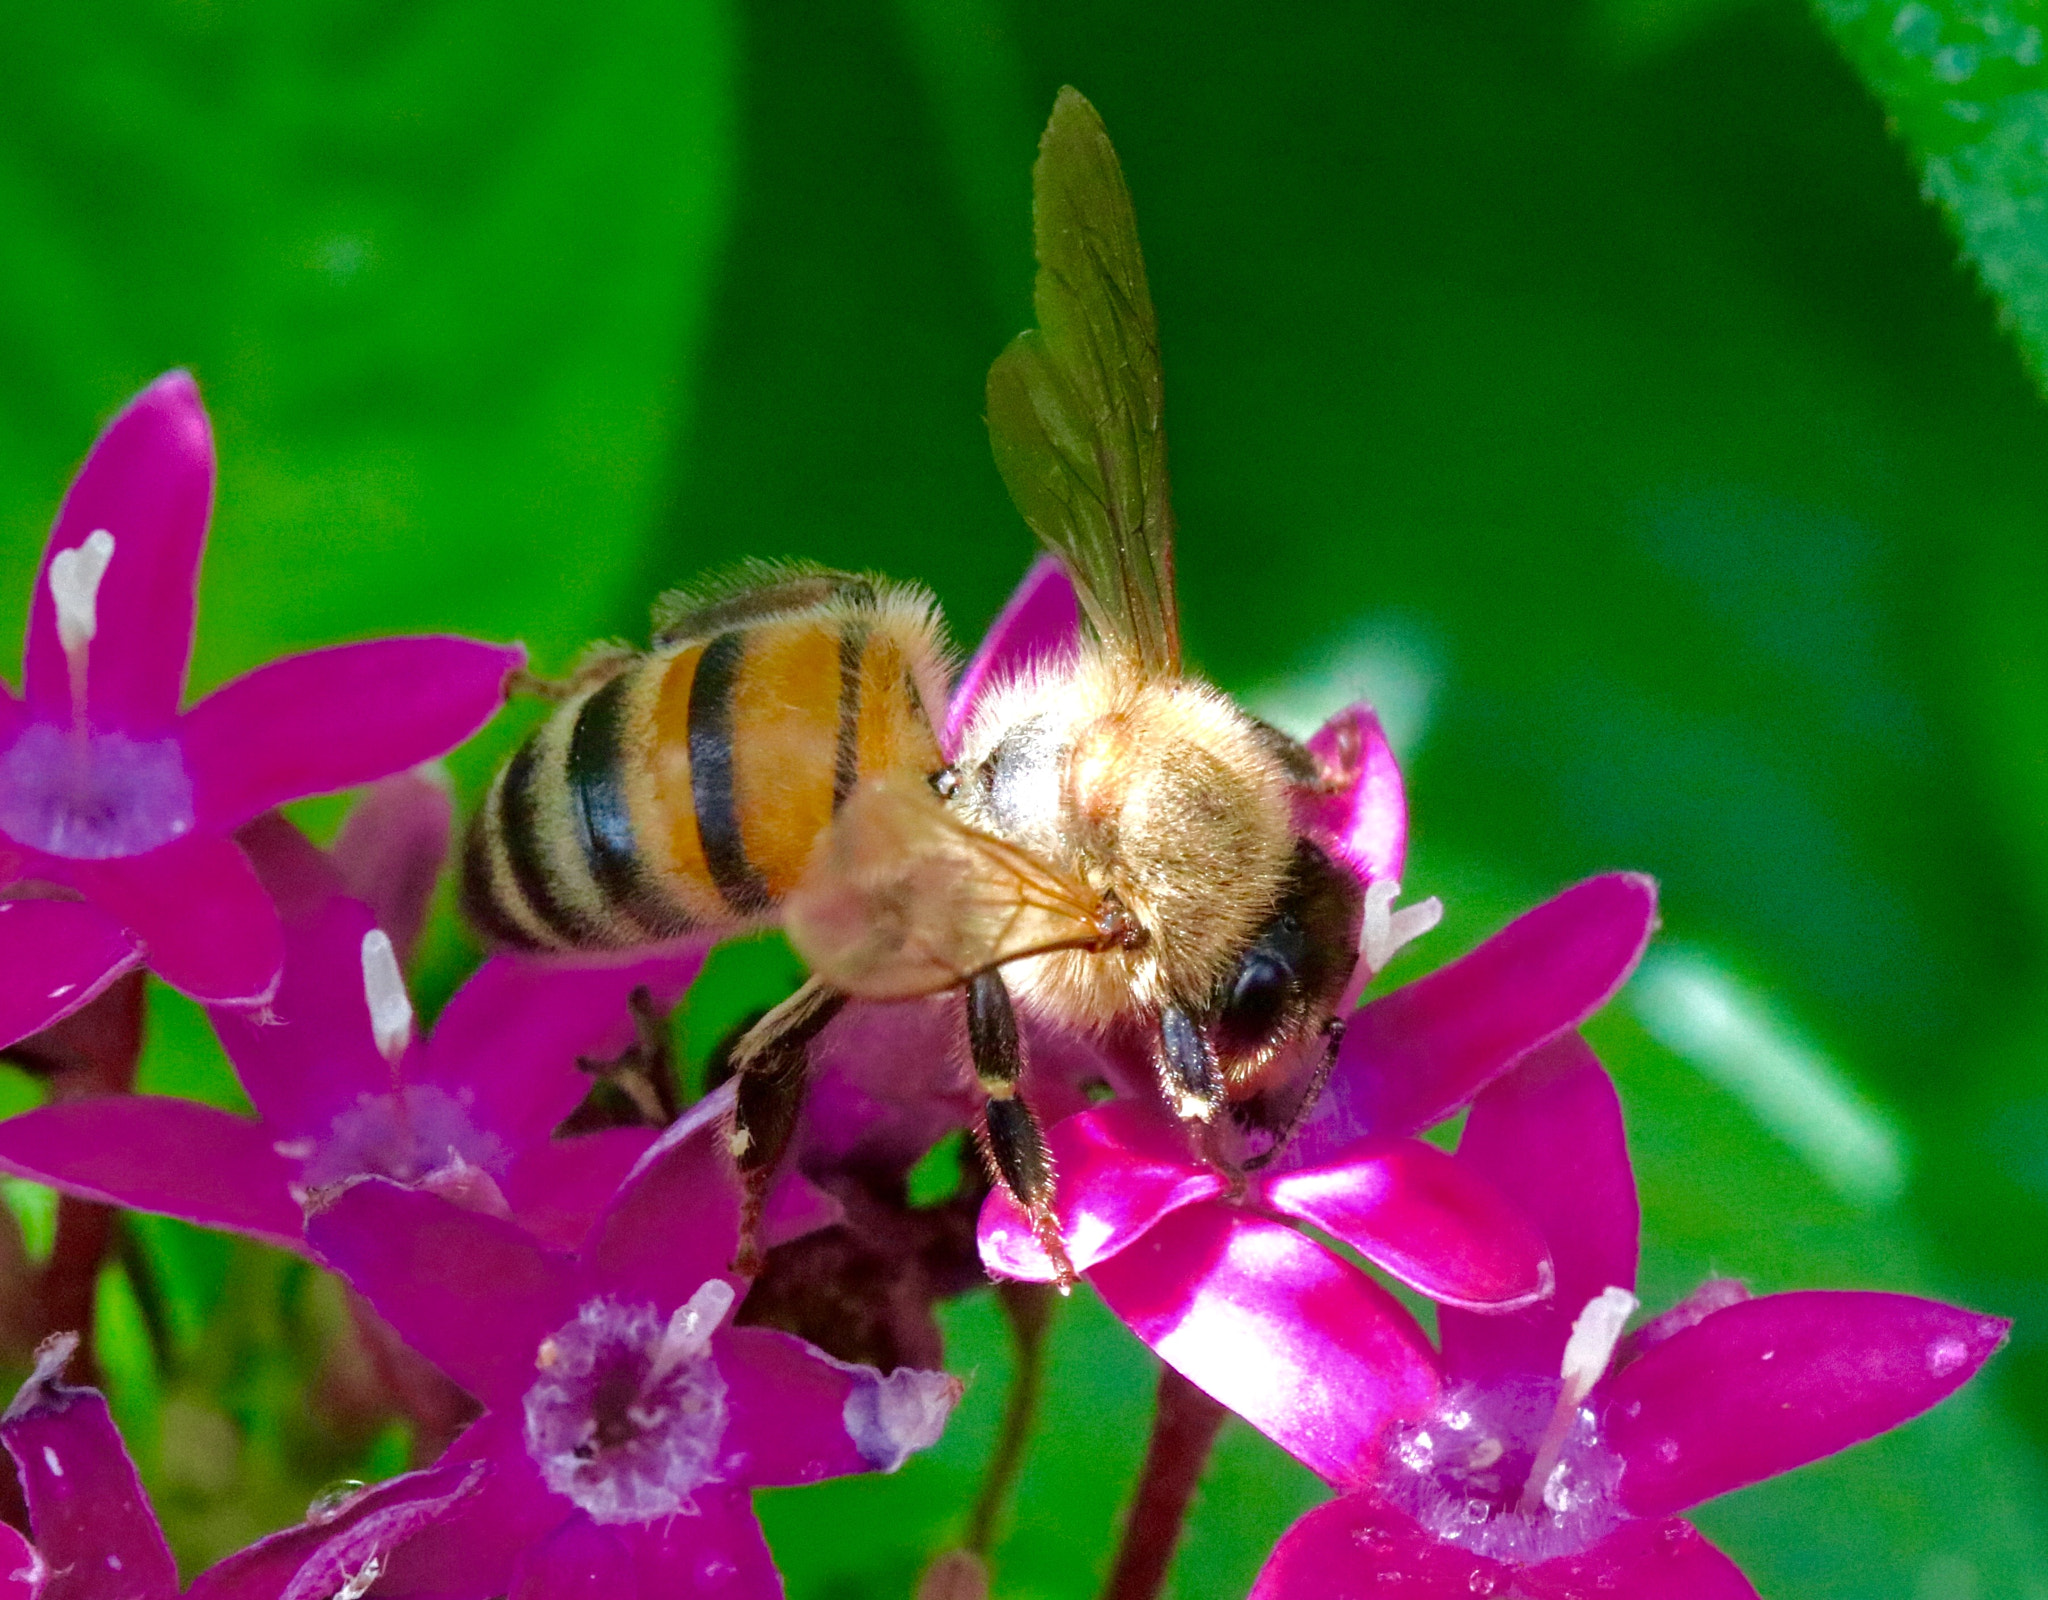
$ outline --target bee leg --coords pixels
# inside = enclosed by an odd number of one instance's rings
[[[1225,1103],[1225,1087],[1212,1044],[1196,1020],[1184,1009],[1169,1003],[1160,1014],[1161,1051],[1156,1061],[1162,1087],[1170,1105],[1185,1122],[1210,1123]]]
[[[1030,1219],[1036,1239],[1053,1262],[1061,1292],[1069,1292],[1077,1279],[1053,1213],[1054,1174],[1043,1133],[1017,1089],[1025,1061],[1010,998],[998,970],[988,969],[968,981],[966,1003],[970,1051],[979,1083],[987,1095],[985,1151],[998,1176]]]
[[[733,1068],[738,1079],[730,1147],[743,1183],[742,1218],[734,1271],[751,1276],[760,1271],[759,1225],[769,1186],[793,1136],[806,1092],[809,1066],[808,1045],[845,1004],[847,996],[813,978],[751,1027],[733,1049]]]
[[[639,654],[624,643],[596,643],[588,647],[567,676],[559,679],[546,678],[523,668],[516,669],[507,680],[507,694],[529,695],[553,704],[558,704],[613,677]]]
[[[1268,1165],[1290,1142],[1320,1098],[1328,1083],[1338,1059],[1339,1050],[1347,1025],[1341,1016],[1326,1019],[1322,1029],[1325,1045],[1324,1053],[1304,1093],[1269,1147],[1244,1163],[1246,1170],[1255,1171]]]
[[[1226,1088],[1211,1040],[1194,1017],[1177,1005],[1164,1006],[1160,1018],[1161,1047],[1156,1064],[1165,1096],[1177,1115],[1196,1133],[1205,1160],[1231,1180],[1234,1194],[1242,1185],[1242,1172],[1224,1145],[1221,1111],[1226,1103]]]

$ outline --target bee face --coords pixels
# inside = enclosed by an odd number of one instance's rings
[[[1210,1017],[1213,1039],[1224,1080],[1233,1098],[1245,1098],[1262,1087],[1287,1046],[1317,1032],[1336,1012],[1355,966],[1363,908],[1363,892],[1355,876],[1334,864],[1315,843],[1299,840],[1279,904],[1211,997]]]

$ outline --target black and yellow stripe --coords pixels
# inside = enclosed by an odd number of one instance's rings
[[[677,637],[565,702],[501,771],[471,828],[464,854],[463,904],[476,927],[494,942],[528,948],[628,948],[698,933],[717,935],[773,920],[777,904],[800,877],[818,838],[856,782],[886,771],[932,772],[940,763],[932,720],[946,681],[936,615],[922,592],[853,579],[819,597],[817,579],[808,577],[800,606],[776,609],[771,598],[742,608],[726,597],[709,636]]]

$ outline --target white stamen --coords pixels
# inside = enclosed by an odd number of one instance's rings
[[[1406,944],[1435,928],[1441,920],[1443,909],[1440,899],[1433,896],[1396,911],[1392,904],[1401,892],[1399,882],[1380,879],[1368,885],[1366,892],[1361,942],[1365,960],[1372,973],[1379,973]]]
[[[1558,1476],[1563,1469],[1561,1457],[1574,1420],[1585,1397],[1605,1374],[1627,1320],[1640,1303],[1627,1289],[1611,1286],[1587,1303],[1573,1325],[1561,1363],[1562,1386],[1552,1415],[1540,1440],[1519,1506],[1524,1515],[1533,1515],[1540,1505],[1561,1512],[1566,1486]]]
[[[714,1332],[734,1303],[736,1293],[725,1280],[714,1278],[704,1283],[687,1302],[673,1313],[655,1351],[647,1383],[651,1385],[683,1363],[702,1354]]]
[[[387,1061],[395,1064],[410,1041],[414,1015],[390,938],[382,929],[371,929],[362,940],[362,960],[365,994],[377,1047]]]
[[[1563,1357],[1561,1372],[1565,1387],[1559,1403],[1576,1406],[1604,1375],[1627,1320],[1640,1303],[1627,1289],[1611,1286],[1589,1302],[1574,1323]]]
[[[92,532],[80,545],[57,553],[51,560],[48,576],[62,648],[75,662],[82,648],[95,637],[97,624],[96,603],[98,590],[115,549],[114,537],[105,528]]]
[[[361,1600],[375,1584],[382,1572],[382,1562],[380,1556],[371,1556],[356,1574],[349,1578],[335,1596],[333,1600]]]

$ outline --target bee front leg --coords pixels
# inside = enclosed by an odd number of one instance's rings
[[[1210,1123],[1226,1101],[1225,1087],[1213,1046],[1204,1030],[1188,1012],[1171,1003],[1162,1009],[1160,1017],[1161,1048],[1157,1061],[1162,1088],[1170,1105],[1185,1122]]]
[[[1012,1003],[999,972],[991,968],[969,980],[966,999],[969,1045],[977,1077],[987,1096],[984,1149],[998,1176],[1030,1219],[1036,1239],[1052,1260],[1061,1292],[1069,1292],[1077,1279],[1053,1212],[1054,1175],[1043,1132],[1018,1091],[1024,1060]]]
[[[1156,1064],[1165,1099],[1195,1135],[1206,1160],[1231,1181],[1233,1195],[1241,1189],[1244,1175],[1224,1143],[1224,1119],[1218,1115],[1227,1103],[1226,1087],[1210,1037],[1192,1015],[1181,1007],[1169,1004],[1160,1013],[1160,1049]]]
[[[752,1277],[760,1271],[759,1225],[769,1186],[795,1132],[807,1087],[810,1043],[846,1003],[847,995],[812,978],[750,1028],[734,1048],[732,1059],[737,1082],[730,1146],[743,1183],[741,1229],[733,1270]]]

